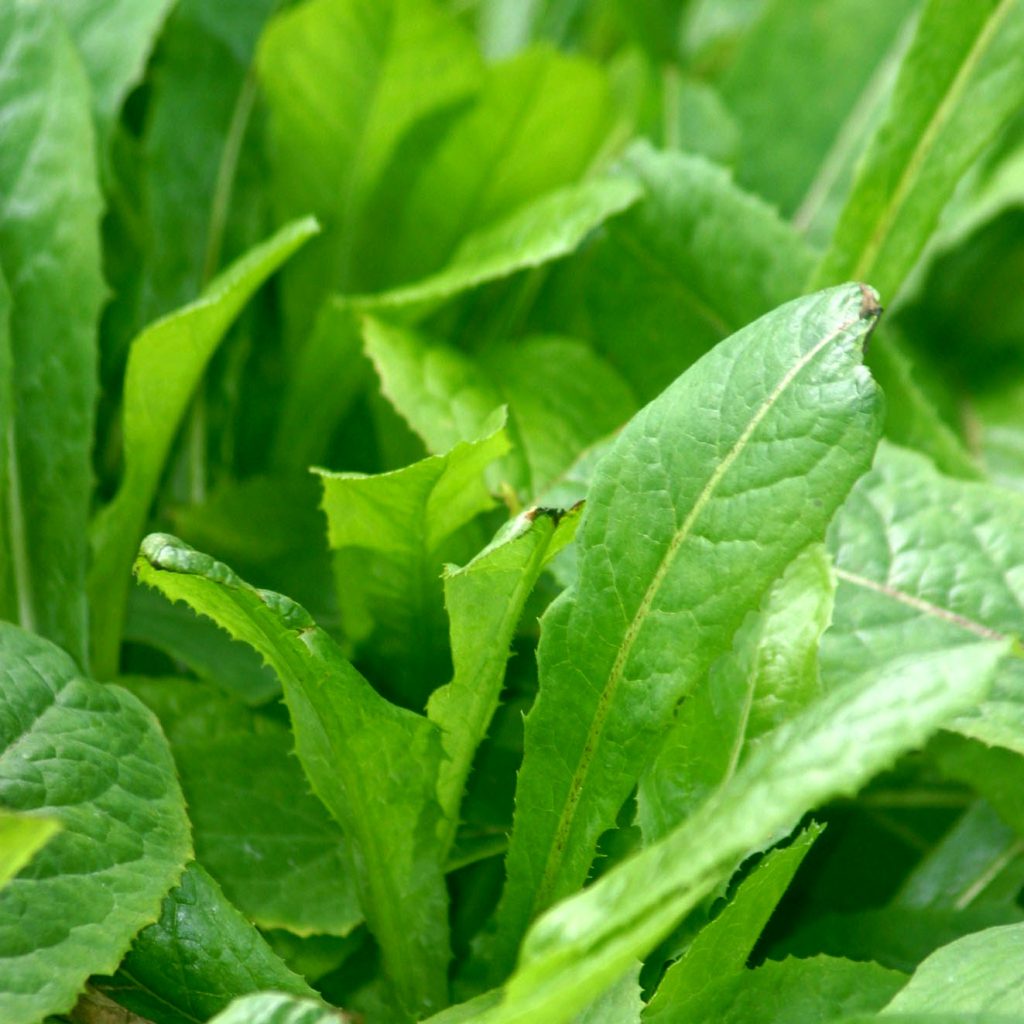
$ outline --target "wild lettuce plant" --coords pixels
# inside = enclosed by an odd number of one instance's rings
[[[0,1024],[687,1024],[1024,1022],[1024,300],[1024,0],[258,0],[229,6],[212,0],[5,0],[0,26]]]

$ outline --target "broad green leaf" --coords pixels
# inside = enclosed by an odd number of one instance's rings
[[[451,647],[454,670],[453,681],[432,693],[427,706],[428,717],[441,729],[444,752],[438,783],[439,798],[452,837],[463,793],[478,745],[484,739],[498,705],[513,635],[527,599],[547,562],[572,539],[578,520],[578,511],[565,513],[533,508],[508,523],[485,549],[463,567],[446,566],[444,578],[445,604],[450,622]]]
[[[0,116],[5,124],[0,152],[0,267],[10,291],[10,391],[13,402],[7,427],[9,464],[3,496],[16,573],[18,621],[66,648],[83,667],[87,663],[86,602],[87,523],[92,485],[91,453],[97,385],[96,322],[105,295],[100,270],[99,222],[102,208],[98,186],[88,82],[76,50],[54,5],[12,0],[0,7]]]
[[[809,191],[828,191],[824,173],[839,173],[855,154],[841,152],[849,136],[860,137],[859,122],[868,117],[886,93],[884,67],[887,55],[917,0],[895,0],[883,4],[863,0],[769,0],[744,40],[732,65],[721,82],[722,94],[741,127],[737,177],[738,183],[777,205],[787,218],[808,202]],[[810,211],[801,211],[804,220]]]
[[[350,1019],[340,1011],[330,1009],[317,1002],[306,999],[300,999],[280,993],[263,993],[240,998],[211,1020],[209,1024],[343,1024]]]
[[[821,827],[811,827],[785,848],[771,851],[740,885],[735,894],[719,915],[701,930],[680,959],[669,967],[644,1012],[645,1024],[684,1019],[690,1009],[698,1010],[704,1002],[714,1003],[715,998],[709,991],[717,980],[728,984],[731,977],[745,971],[745,966],[760,935],[811,846],[822,831]]]
[[[376,294],[356,297],[352,301],[360,309],[367,312],[402,310],[409,316],[420,316],[461,292],[561,258],[574,251],[591,231],[636,203],[641,195],[640,187],[629,177],[590,180],[555,189],[525,203],[497,221],[465,236],[443,268],[419,281]]]
[[[641,781],[638,796],[638,819],[646,841],[663,837],[728,779],[761,737],[814,701],[822,693],[817,660],[819,640],[831,621],[835,581],[823,546],[816,544],[800,555],[768,592],[761,609],[749,616],[734,638],[733,648],[713,665],[706,680],[678,710],[676,720]]]
[[[304,336],[320,303],[333,291],[349,292],[363,288],[355,243],[368,202],[404,134],[419,120],[473,97],[483,75],[482,62],[467,31],[432,0],[312,0],[281,13],[269,25],[256,58],[270,108],[273,199],[281,220],[311,212],[324,223],[325,235],[285,275],[287,313],[292,330]]]
[[[107,676],[115,672],[130,577],[131,563],[173,441],[195,389],[209,361],[233,320],[262,282],[318,230],[315,221],[308,219],[289,225],[235,263],[211,283],[199,300],[150,326],[132,342],[125,379],[123,419],[124,472],[116,497],[100,511],[93,525],[93,560],[89,580],[92,608],[93,652],[99,675]]]
[[[345,831],[351,872],[356,879],[362,909],[382,951],[384,967],[409,1013],[437,1010],[446,1000],[447,920],[435,792],[441,745],[436,729],[424,719],[390,704],[376,694],[302,608],[283,596],[250,587],[226,566],[166,535],[154,534],[145,539],[135,569],[138,579],[214,620],[234,637],[254,647],[280,676],[291,717],[298,755],[313,789]]]
[[[14,813],[0,808],[0,889],[27,865],[36,853],[61,830],[60,820],[50,815],[34,815]]]
[[[555,281],[555,302],[565,303],[568,311],[552,314],[561,330],[590,340],[621,371],[643,400],[650,399],[717,342],[800,293],[813,262],[809,248],[764,202],[740,190],[725,171],[697,156],[658,152],[645,143],[636,143],[621,162],[623,170],[643,185],[643,199],[623,216],[610,221],[598,243],[564,265]]]
[[[1019,968],[1024,949],[1024,923],[978,931],[940,949],[922,963],[904,989],[886,1007],[882,1019],[906,1013],[988,1013],[1024,1016],[1024,976]]]
[[[5,496],[10,495],[14,414],[13,378],[10,327],[10,294],[0,267],[0,620],[16,621],[19,617],[17,580],[19,573],[14,560],[19,550],[13,532],[17,518],[12,516],[16,505]],[[24,566],[20,570],[23,579],[27,570]]]
[[[362,920],[341,830],[307,788],[301,767],[292,755],[293,742],[286,726],[268,715],[255,712],[205,686],[181,680],[128,680],[128,685],[158,716],[171,743],[193,826],[196,856],[248,918],[262,928],[283,928],[300,935],[319,934],[346,935]]]
[[[830,528],[829,542],[839,583],[832,626],[822,641],[822,674],[827,687],[840,686],[858,671],[907,654],[958,645],[983,647],[994,638],[1020,636],[1024,631],[1024,541],[1019,526],[1024,516],[1024,498],[988,485],[944,478],[922,456],[883,444],[873,469],[858,485]],[[1019,693],[1024,674],[1024,661],[1018,657],[1007,662],[989,699],[956,722],[956,730],[989,744],[999,744],[1024,754],[1024,708]]]
[[[484,435],[459,444],[443,455],[430,457],[405,468],[375,475],[318,471],[323,487],[322,506],[327,517],[329,546],[334,551],[339,603],[351,639],[369,644],[381,664],[385,681],[408,705],[421,708],[430,693],[450,672],[444,613],[441,574],[446,561],[466,561],[480,544],[460,531],[495,503],[485,484],[484,473],[490,464],[509,450],[507,432],[492,419]]]
[[[644,1005],[639,978],[641,965],[639,963],[624,974],[622,978],[573,1018],[573,1024],[640,1024]]]
[[[1024,406],[1024,382],[1016,381],[997,391],[982,396],[973,403],[973,412],[980,430],[980,456],[987,474],[994,482],[1024,492],[1024,424],[1019,413]]]
[[[219,886],[199,864],[191,863],[179,884],[165,899],[159,920],[140,932],[114,977],[95,981],[98,987],[127,1009],[154,1024],[188,1024],[209,1019],[237,997],[269,989],[300,996],[315,996],[313,990],[284,964],[250,922],[226,899]]]
[[[447,451],[460,442],[480,436],[490,415],[501,405],[508,406],[508,428],[515,445],[505,460],[491,468],[490,483],[509,482],[528,498],[537,497],[592,443],[621,426],[636,408],[628,387],[591,349],[571,339],[534,337],[488,347],[476,354],[463,353],[413,331],[371,318],[364,322],[364,346],[381,380],[382,392],[435,455]]]
[[[869,281],[888,299],[895,298],[938,223],[941,211],[969,166],[1024,101],[1024,4],[1019,0],[928,0],[921,14],[917,32],[902,65],[888,111],[863,160],[829,248],[813,278],[818,286],[852,278]]]
[[[754,970],[743,970],[723,978],[711,977],[710,984],[693,999],[678,1004],[674,1010],[656,1018],[667,1024],[818,1024],[842,1019],[851,1013],[880,1010],[906,982],[906,975],[869,962],[859,962],[821,956],[808,959],[789,958],[782,961],[769,961]]]
[[[562,47],[569,42],[571,31],[585,5],[585,0],[480,0],[477,20],[481,47],[488,58],[495,59],[513,54],[531,42],[545,39]]]
[[[884,1012],[868,1016],[844,1017],[839,1024],[1020,1024],[1020,1016],[1008,1016],[1001,1013],[967,1013],[963,1014],[949,1013],[907,1013],[891,1014]]]
[[[727,878],[743,858],[786,834],[805,812],[836,796],[855,793],[869,778],[921,743],[939,727],[983,697],[1008,646],[1002,641],[971,648],[955,647],[885,665],[838,689],[770,734],[730,782],[673,833],[606,874],[581,893],[548,910],[531,928],[501,1006],[476,1018],[489,1024],[518,1024],[542,1018],[546,1024],[561,1024],[613,979],[619,977],[635,957],[645,955],[690,910]]]
[[[49,642],[9,624],[0,624],[0,662],[3,672],[3,715],[0,724],[0,806],[11,811],[53,818],[61,829],[0,892],[0,1018],[7,1024],[36,1024],[45,1015],[69,1010],[90,974],[113,972],[138,929],[155,920],[164,894],[175,884],[191,852],[188,823],[169,748],[153,715],[123,689],[82,679],[72,658]]]
[[[799,551],[822,536],[829,519],[870,461],[880,426],[881,405],[873,383],[861,364],[862,346],[879,312],[872,293],[850,285],[793,302],[761,319],[716,348],[629,423],[598,467],[577,537],[578,579],[545,613],[538,656],[542,691],[527,720],[523,766],[518,779],[516,817],[507,863],[509,879],[498,911],[497,970],[508,967],[527,923],[552,903],[576,890],[585,880],[600,833],[609,828],[671,722],[673,710],[728,648],[745,616]]]
[[[130,89],[142,78],[148,57],[165,18],[173,4],[170,0],[59,0],[57,6],[70,31],[80,53],[92,87],[93,104],[102,136],[110,130]]]
[[[418,173],[409,187],[391,199],[387,228],[388,245],[366,245],[367,258],[381,263],[376,279],[387,284],[418,280],[446,265],[466,236],[495,223],[528,202],[552,190],[576,182],[587,172],[609,134],[614,119],[607,81],[600,67],[588,61],[539,47],[489,69],[478,97],[468,111],[454,123],[430,157],[413,163]]]

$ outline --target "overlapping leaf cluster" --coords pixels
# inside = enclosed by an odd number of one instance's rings
[[[0,1019],[6,1024],[329,1024],[526,1024],[1024,1021],[1024,295],[1024,0],[250,0],[10,0],[0,5]]]

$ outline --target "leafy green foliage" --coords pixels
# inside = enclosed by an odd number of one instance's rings
[[[6,1024],[670,1024],[675,1021],[984,1024],[1024,1020],[1019,966],[1024,910],[1024,292],[1024,0],[8,0],[0,5],[0,906],[0,1019]]]

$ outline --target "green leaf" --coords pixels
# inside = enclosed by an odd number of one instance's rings
[[[644,1012],[645,1024],[683,1019],[700,1010],[702,1003],[713,1004],[717,997],[709,991],[717,980],[728,985],[738,983],[734,976],[743,972],[756,942],[811,846],[823,830],[819,825],[803,831],[787,848],[772,850],[740,885],[732,899],[711,922],[701,930],[680,959],[669,967]]]
[[[658,1017],[666,1024],[787,1024],[818,1024],[841,1019],[852,1013],[882,1009],[886,1003],[906,982],[906,976],[870,962],[859,962],[821,956],[803,960],[792,958],[781,961],[769,961],[754,970],[744,970],[724,978],[712,978],[707,988],[695,999],[678,1005],[675,1012]]]
[[[817,660],[819,640],[831,621],[835,583],[827,553],[817,543],[798,556],[768,593],[759,612],[751,614],[736,635],[732,649],[713,665],[704,684],[679,709],[670,731],[640,783],[638,795],[638,820],[647,841],[664,836],[734,773],[738,766],[761,737],[814,701],[822,693]]]
[[[579,578],[545,613],[538,656],[542,692],[527,720],[524,761],[518,780],[516,817],[507,864],[509,879],[499,909],[497,969],[506,968],[530,919],[584,882],[599,834],[610,826],[670,724],[673,710],[726,650],[745,616],[799,551],[822,536],[830,516],[869,463],[880,426],[880,403],[872,381],[861,365],[861,348],[878,314],[872,294],[849,285],[788,304],[718,346],[624,428],[597,470],[577,539]]]
[[[488,227],[546,192],[574,183],[587,172],[609,134],[613,120],[608,84],[599,65],[539,47],[489,69],[474,104],[455,122],[429,157],[412,163],[417,175],[409,187],[388,197],[387,246],[366,246],[368,258],[383,262],[375,278],[387,284],[416,280],[445,266],[467,235]]]
[[[0,1018],[7,1024],[36,1024],[45,1015],[69,1010],[90,974],[113,972],[137,930],[155,919],[162,897],[177,880],[191,852],[188,823],[170,752],[153,715],[125,690],[83,679],[69,656],[45,640],[7,624],[0,624],[0,663],[3,667],[4,714],[0,723],[0,806],[12,811],[53,818],[61,829],[0,892]]]
[[[516,443],[508,457],[492,468],[491,485],[507,480],[530,499],[538,495],[575,461],[584,448],[621,426],[634,411],[635,403],[623,380],[589,348],[571,339],[535,337],[489,347],[472,356],[407,329],[369,317],[363,324],[365,350],[380,378],[383,393],[435,455],[449,450],[461,441],[480,436],[490,415],[502,404],[508,408],[510,438]]]
[[[91,451],[97,386],[96,323],[105,294],[100,271],[99,223],[102,207],[97,181],[88,81],[72,42],[54,5],[14,0],[0,8],[0,115],[4,123],[4,142],[0,152],[0,268],[10,288],[10,386],[13,403],[7,428],[10,464],[3,498],[13,551],[20,623],[60,644],[84,666],[87,660],[85,585],[88,517],[92,485]]]
[[[1019,636],[1024,630],[1024,596],[1020,568],[1024,561],[1024,543],[1019,526],[1024,516],[1024,498],[991,486],[942,477],[923,456],[882,444],[873,470],[860,482],[830,528],[829,542],[839,582],[833,624],[822,641],[822,675],[827,686],[836,687],[861,670],[904,655],[957,645],[983,647],[994,638]],[[958,720],[955,727],[966,735],[1024,753],[1024,706],[1020,698],[1024,661],[1015,657],[1000,671],[999,683],[987,701]]]
[[[293,742],[286,726],[268,715],[252,711],[207,686],[180,680],[126,680],[132,691],[157,714],[171,743],[193,826],[196,856],[245,915],[261,928],[283,928],[300,935],[319,934],[346,935],[362,920],[341,830],[307,788],[301,767],[292,755]]]
[[[485,549],[464,567],[446,566],[444,578],[445,604],[449,615],[454,676],[451,682],[432,693],[427,706],[428,717],[441,729],[444,754],[438,784],[439,798],[452,838],[460,804],[476,750],[485,736],[498,705],[513,635],[526,601],[546,563],[572,539],[579,517],[578,511],[564,513],[534,507],[506,525]]]
[[[10,295],[3,273],[0,268],[0,620],[16,621],[19,616],[17,579],[20,574],[14,560],[19,552],[13,532],[17,519],[12,516],[15,505],[4,496],[10,494],[10,477],[12,462],[14,407],[12,359],[10,328]],[[27,570],[23,566],[20,573],[24,579]]]
[[[832,693],[770,734],[730,782],[673,833],[601,877],[586,890],[551,909],[532,926],[521,953],[518,970],[507,985],[503,1005],[480,1018],[488,1024],[510,1024],[542,1019],[548,1024],[563,1024],[583,1004],[663,938],[681,917],[727,878],[743,858],[787,833],[805,812],[836,796],[854,793],[869,779],[983,696],[1008,645],[994,642],[968,649],[961,647],[912,656],[871,671]]]
[[[622,978],[573,1018],[573,1024],[606,1024],[613,1021],[617,1024],[640,1024],[644,1005],[639,977],[641,965],[638,963],[621,977]]]
[[[421,316],[455,295],[488,282],[499,280],[520,271],[541,266],[572,253],[590,232],[637,202],[641,195],[639,186],[627,177],[592,180],[555,189],[527,202],[499,220],[465,236],[444,268],[421,280],[377,294],[356,297],[351,301],[363,312],[403,310],[406,316]]]
[[[1018,1016],[1024,1015],[1024,985],[1019,968],[1020,959],[1024,950],[1024,924],[1014,924],[980,931],[939,949],[921,964],[905,988],[886,1006],[883,1019],[906,1013],[999,1013]]]
[[[610,221],[597,244],[564,265],[556,286],[568,308],[560,328],[592,341],[644,399],[650,399],[714,344],[799,293],[813,263],[810,251],[796,233],[760,200],[740,190],[725,171],[696,156],[659,152],[640,142],[628,151],[621,168],[643,185],[643,200],[623,216]]]
[[[363,633],[349,633],[354,640],[368,641],[383,666],[386,681],[410,706],[422,707],[430,693],[450,672],[445,626],[441,574],[445,561],[466,560],[480,544],[459,532],[477,516],[495,505],[484,481],[485,468],[508,451],[509,444],[504,427],[495,428],[493,417],[484,435],[469,442],[460,443],[444,455],[433,456],[402,469],[375,475],[318,471],[323,485],[323,508],[327,518],[329,545],[334,550],[339,602],[346,628],[363,619]]]
[[[326,1008],[322,1004],[277,993],[264,993],[240,998],[211,1020],[209,1024],[342,1024],[349,1019],[340,1012]]]
[[[892,87],[892,71],[886,73],[887,56],[917,0],[898,0],[883,4],[861,0],[770,0],[747,35],[721,84],[723,96],[740,125],[740,151],[736,167],[738,183],[777,205],[784,216],[791,217],[800,208],[799,219],[806,222],[812,218],[807,204],[821,201],[813,194],[830,191],[826,175],[841,174],[860,152],[849,152],[850,141],[864,142],[862,122],[877,119],[879,100],[884,102]],[[781,59],[782,55],[801,55],[803,59]]]
[[[367,204],[404,134],[419,120],[473,96],[483,75],[482,63],[470,36],[455,19],[430,0],[313,0],[277,15],[265,33],[256,59],[270,108],[273,199],[281,220],[312,211],[324,223],[325,235],[285,275],[285,301],[289,324],[296,337],[304,336],[320,303],[332,290],[351,291],[363,287],[356,245]]]
[[[973,410],[980,432],[979,445],[981,458],[987,474],[994,482],[1024,492],[1024,424],[1021,420],[1019,411],[1024,404],[1024,382],[1017,381],[1008,384],[999,390],[981,397],[974,403]]]
[[[871,282],[887,300],[896,296],[936,226],[942,210],[964,173],[1024,100],[1024,4],[1019,0],[929,0],[920,17],[917,33],[903,62],[887,114],[864,158],[830,246],[813,278],[818,286],[852,278]]]
[[[356,878],[363,912],[381,948],[385,968],[403,1004],[413,1013],[438,1008],[446,1001],[447,923],[435,791],[441,746],[436,729],[423,718],[389,704],[376,694],[302,608],[283,596],[251,588],[226,566],[166,535],[154,534],[145,539],[135,570],[141,581],[185,602],[258,651],[281,677],[299,756],[313,789],[345,831],[351,874]]]
[[[235,998],[268,989],[300,996],[315,996],[313,990],[284,964],[249,921],[226,899],[218,884],[194,861],[183,876],[180,884],[165,899],[159,920],[139,933],[129,953],[112,979],[96,979],[97,987],[130,1011],[156,1024],[200,1024],[226,1007]]]
[[[148,57],[173,0],[58,0],[57,4],[77,46],[92,86],[93,104],[101,136],[109,132],[130,89],[142,78]]]
[[[54,817],[14,813],[0,808],[0,889],[30,862],[37,852],[61,830],[60,820]]]
[[[318,230],[315,221],[308,219],[289,225],[239,260],[211,283],[198,300],[174,314],[149,326],[132,344],[125,380],[123,422],[124,446],[124,473],[116,497],[100,511],[93,525],[93,562],[89,578],[93,615],[93,651],[99,674],[106,676],[115,672],[129,583],[131,563],[172,444],[193,393],[209,361],[233,320],[262,282]]]

